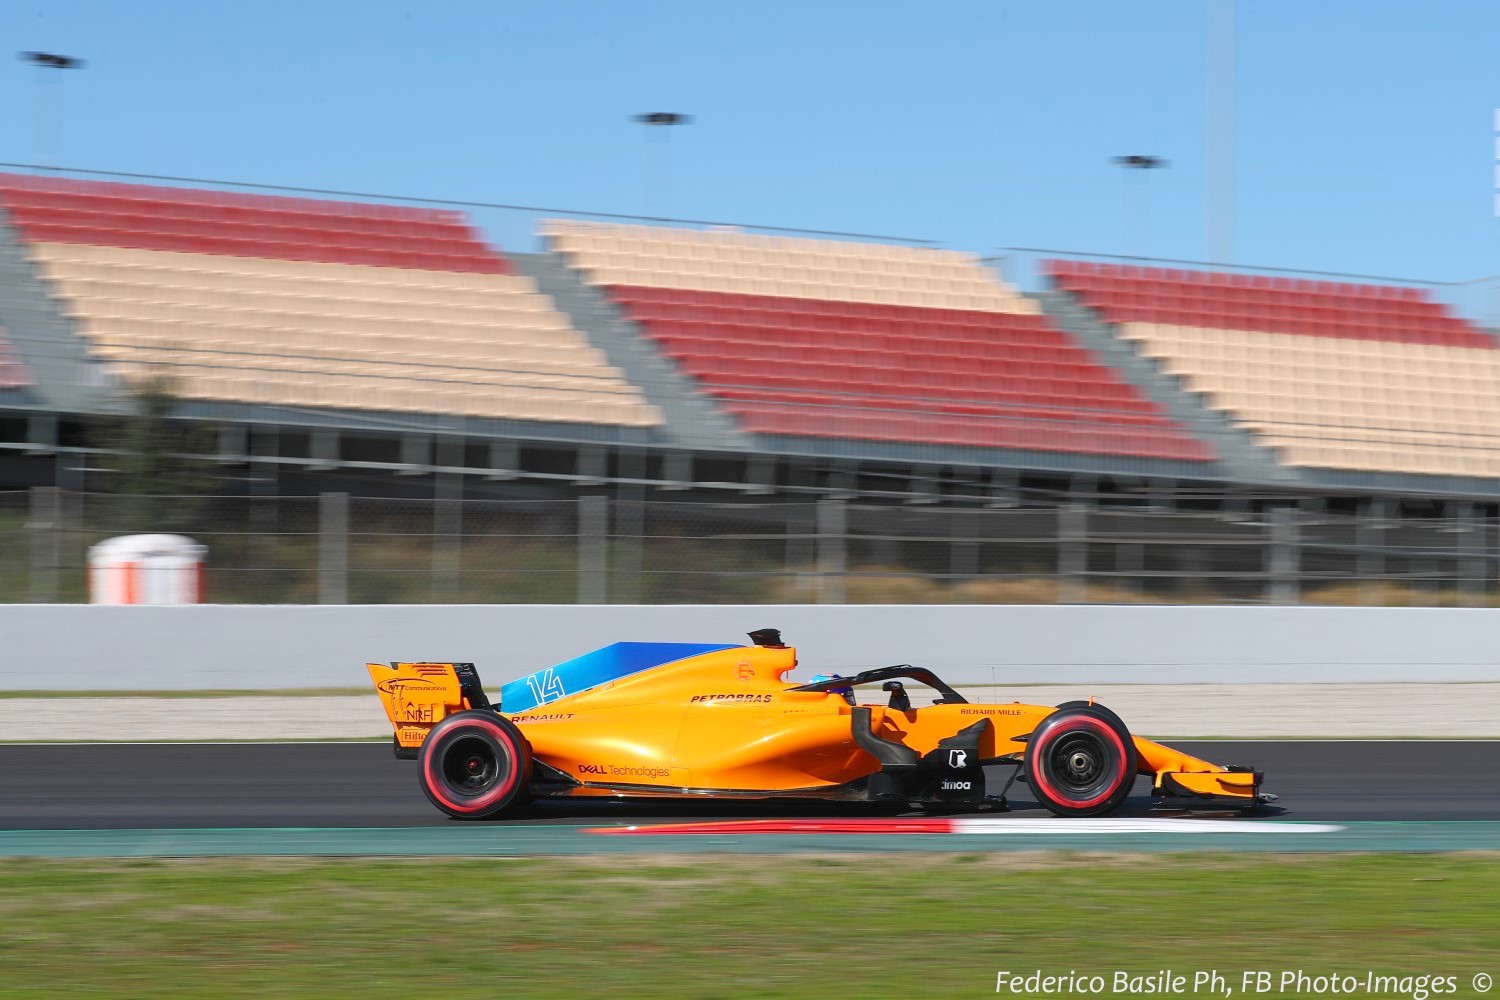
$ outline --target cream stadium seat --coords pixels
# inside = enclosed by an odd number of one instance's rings
[[[746,281],[756,290],[748,294],[772,294],[761,283],[798,289],[785,294],[795,297],[825,297],[837,300],[1032,314],[1038,305],[1009,288],[971,256],[942,251],[747,234],[649,227],[634,227],[547,219],[539,228],[550,244],[593,284],[679,288],[688,290],[741,292]],[[808,294],[812,287],[829,287],[831,292]]]
[[[501,418],[580,422],[603,422],[635,427],[659,426],[662,416],[526,277],[508,274],[454,274],[425,270],[207,255],[72,244],[36,243],[29,250],[80,333],[128,381],[168,372],[180,382],[185,396],[277,405],[420,411],[460,400],[468,415]]]
[[[1116,327],[1119,338],[1132,342],[1140,355],[1155,359],[1161,372],[1178,377],[1187,390],[1203,394],[1207,406],[1227,412],[1249,429],[1261,432],[1288,420],[1300,423],[1299,435],[1268,434],[1266,443],[1283,451],[1286,465],[1449,475],[1495,475],[1500,457],[1488,439],[1482,446],[1453,437],[1500,424],[1500,351],[1493,349],[1182,326],[1152,322],[1123,322]]]

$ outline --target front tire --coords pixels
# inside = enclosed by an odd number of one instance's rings
[[[527,799],[531,783],[532,765],[529,745],[515,724],[489,711],[466,711],[455,713],[433,727],[422,744],[418,760],[419,782],[430,803],[453,818],[483,820]]]
[[[1048,715],[1031,734],[1023,760],[1029,786],[1045,808],[1059,816],[1092,816],[1106,814],[1118,808],[1130,794],[1136,775],[1137,759],[1132,737],[1115,714],[1096,706],[1069,706]]]

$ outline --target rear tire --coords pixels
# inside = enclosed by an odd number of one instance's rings
[[[484,819],[527,800],[531,783],[532,762],[529,744],[515,725],[490,711],[464,711],[449,716],[432,728],[422,745],[418,759],[419,784],[430,802],[454,819]]]
[[[1045,808],[1059,816],[1096,816],[1118,809],[1130,793],[1136,776],[1137,759],[1131,735],[1116,715],[1101,706],[1069,705],[1047,716],[1035,729],[1028,741],[1023,761],[1029,786]]]

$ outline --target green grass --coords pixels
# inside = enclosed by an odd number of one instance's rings
[[[1500,865],[1490,856],[1112,857],[968,854],[814,859],[716,856],[647,856],[571,859],[358,861],[248,860],[81,862],[0,861],[0,996],[487,997],[973,997],[994,992],[997,970],[1090,973],[1220,970],[1238,990],[1240,970],[1455,975],[1464,997],[1476,972],[1500,973]]]

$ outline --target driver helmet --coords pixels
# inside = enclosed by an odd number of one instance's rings
[[[827,689],[827,693],[838,695],[848,698],[852,697],[853,693],[852,687],[848,686],[836,687]],[[828,674],[818,674],[812,677],[810,683],[814,684],[826,681],[838,679],[843,679],[843,676],[835,673]]]

